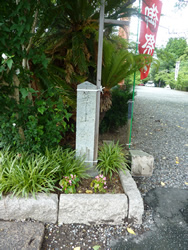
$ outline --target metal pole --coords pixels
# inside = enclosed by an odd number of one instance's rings
[[[132,103],[131,119],[130,131],[129,140],[129,150],[131,146],[131,142],[132,128],[133,114],[134,106],[134,102],[135,86],[136,76],[136,72],[134,72],[133,88]],[[138,39],[139,27],[139,20],[138,18],[137,31],[137,35],[136,50],[136,54],[138,50],[138,41],[139,37]],[[140,14],[141,6],[141,0],[139,0],[139,12]]]
[[[100,109],[100,96],[101,82],[102,64],[102,59],[103,43],[103,39],[104,21],[104,14],[105,4],[105,0],[101,0],[100,14],[99,25],[99,29],[98,48],[98,52],[97,71],[97,86],[98,92],[97,90],[96,109],[96,113],[95,132],[95,136],[94,155],[94,161],[97,161],[98,151],[98,147],[99,131],[99,127]]]

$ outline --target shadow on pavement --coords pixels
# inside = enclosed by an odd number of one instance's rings
[[[123,240],[118,242],[111,246],[112,250],[162,250],[187,250],[188,248],[188,190],[185,190],[173,188],[156,188],[149,191],[145,198],[145,203],[153,209],[153,217],[155,224],[155,226],[153,230],[144,233],[138,236],[134,236],[130,239],[126,241]]]

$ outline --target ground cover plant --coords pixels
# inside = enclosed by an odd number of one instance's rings
[[[75,151],[70,149],[63,149],[59,147],[55,150],[50,150],[46,148],[45,154],[37,153],[39,154],[25,152],[19,153],[9,148],[5,148],[0,151],[0,196],[5,195],[10,193],[14,196],[28,197],[30,193],[35,197],[37,193],[80,193],[104,193],[108,192],[116,193],[123,192],[121,186],[118,174],[118,170],[125,170],[127,165],[127,161],[123,152],[123,147],[118,144],[110,143],[112,144],[104,144],[99,150],[99,162],[97,166],[100,174],[94,178],[89,176],[87,173],[87,167],[85,166],[83,157],[75,157]]]
[[[17,153],[6,148],[0,151],[0,196],[3,194],[11,193],[12,195],[26,197],[31,193],[35,197],[36,193],[42,192],[47,193],[54,192],[58,189],[57,184],[61,179],[65,175],[69,175],[70,172],[77,176],[79,178],[84,178],[88,177],[84,163],[83,159],[79,157],[75,158],[75,151],[67,150],[69,149],[63,151],[61,148],[57,148],[57,150],[52,151],[46,150],[46,152],[43,156],[42,154]]]

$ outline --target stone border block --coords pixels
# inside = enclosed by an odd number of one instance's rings
[[[126,194],[67,194],[60,194],[58,225],[65,224],[77,223],[81,223],[90,225],[93,224],[108,224],[115,225],[124,223],[127,216],[128,205],[127,198]]]
[[[130,150],[131,160],[131,172],[132,176],[143,176],[148,177],[152,175],[154,166],[154,157],[151,155],[141,150]]]
[[[11,197],[11,195],[8,195],[0,200],[0,219],[5,220],[10,220],[14,219],[17,220],[21,220],[29,218],[40,221],[46,223],[56,223],[57,221],[58,205],[58,196],[55,194],[48,194],[50,195],[40,193],[36,195],[36,199],[32,196],[27,197],[29,198],[15,197]]]
[[[119,174],[123,189],[128,198],[128,205],[129,209],[128,214],[128,219],[131,223],[132,221],[137,224],[142,224],[142,216],[144,212],[144,205],[143,200],[135,182],[132,177],[128,170],[127,170],[125,175],[123,171],[119,171]]]

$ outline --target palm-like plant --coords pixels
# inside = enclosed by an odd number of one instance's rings
[[[147,55],[136,55],[128,51],[128,49],[126,48],[119,49],[115,44],[107,40],[104,40],[103,49],[103,57],[102,80],[102,84],[105,88],[104,93],[101,97],[101,112],[105,112],[110,109],[112,103],[111,102],[111,96],[110,89],[115,86],[124,79],[138,70],[144,65],[151,62],[152,61],[152,57]]]
[[[94,83],[95,82],[97,55],[97,33],[99,25],[98,23],[99,15],[100,0],[56,0],[56,4],[51,10],[46,13],[46,18],[40,25],[36,38],[37,43],[45,46],[46,53],[50,59],[50,65],[49,64],[50,69],[54,69],[51,65],[54,65],[62,71],[63,69],[63,75],[66,83],[75,91],[77,85],[87,79]],[[130,16],[133,11],[136,12],[133,8],[127,8],[136,0],[106,0],[106,4],[105,8],[106,12],[106,18],[111,18],[116,19],[125,16]],[[115,25],[113,24],[109,24],[104,27],[109,30]],[[44,33],[44,29],[48,29],[48,31]],[[52,70],[49,74],[55,74]]]
[[[56,3],[51,10],[45,14],[51,17],[45,19],[40,25],[35,41],[40,45],[45,47],[46,54],[50,61],[48,68],[48,78],[58,86],[62,87],[65,91],[64,97],[75,109],[75,104],[76,88],[78,84],[86,80],[96,83],[97,45],[97,33],[99,25],[98,23],[100,0],[60,0],[56,0]],[[114,25],[112,24],[106,24],[105,28],[107,36],[104,42],[102,84],[105,88],[102,100],[101,110],[105,111],[108,110],[111,105],[109,89],[118,84],[123,79],[138,69],[138,65],[142,62],[145,65],[145,57],[136,55],[129,53],[127,49],[118,49],[116,45],[107,41],[111,30]],[[105,13],[105,18],[111,18],[116,19],[129,16],[137,11],[129,6],[136,0],[106,0]],[[43,32],[45,28],[48,28],[47,32]]]

